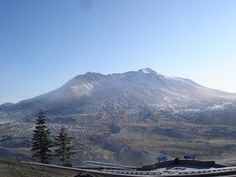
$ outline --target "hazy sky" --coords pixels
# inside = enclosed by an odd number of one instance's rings
[[[121,72],[149,67],[159,72],[172,76],[186,77],[206,86],[236,93],[236,0],[230,0],[81,0],[0,0],[0,103],[9,101],[14,102],[44,93],[59,87],[76,75],[90,71],[105,73]]]

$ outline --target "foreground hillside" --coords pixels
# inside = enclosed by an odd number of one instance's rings
[[[228,93],[204,87],[188,79],[164,76],[150,69],[144,69],[137,71],[133,71],[125,73],[105,75],[97,73],[88,73],[77,76],[60,88],[46,94],[14,104],[5,104],[0,106],[0,156],[10,157],[33,160],[30,152],[32,132],[37,112],[40,108],[45,112],[47,119],[47,123],[52,133],[52,140],[62,125],[67,126],[70,134],[74,138],[72,142],[77,153],[73,155],[73,163],[77,165],[87,160],[103,161],[129,165],[139,165],[145,163],[153,163],[156,159],[156,155],[165,154],[170,158],[181,157],[186,154],[195,154],[198,159],[215,160],[219,160],[225,163],[230,164],[235,163],[236,159],[236,100],[235,94]]]
[[[79,174],[78,173],[77,171],[67,169],[63,169],[56,167],[48,167],[40,165],[29,164],[12,160],[0,158],[0,176],[3,177],[74,177]]]

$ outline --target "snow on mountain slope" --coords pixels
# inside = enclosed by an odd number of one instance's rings
[[[152,110],[153,114],[161,114],[161,110],[167,111],[171,114],[181,114],[184,118],[188,119],[189,112],[193,113],[198,112],[202,112],[207,111],[208,113],[217,108],[217,105],[222,105],[226,102],[235,106],[235,95],[221,91],[204,87],[188,79],[176,77],[171,77],[163,75],[149,68],[145,68],[137,71],[132,71],[124,73],[120,73],[105,75],[98,73],[93,73],[89,72],[83,75],[78,75],[60,88],[48,93],[31,99],[25,100],[13,105],[3,106],[5,105],[0,106],[0,119],[5,117],[12,118],[12,115],[22,118],[26,115],[34,113],[41,109],[47,111],[51,116],[62,115],[68,117],[71,115],[79,115],[83,114],[92,115],[98,115],[102,114],[107,116],[107,118],[113,119],[119,117],[127,117],[127,115],[134,114],[134,116],[140,111],[140,107],[145,107],[148,109]],[[192,120],[193,115],[191,115]]]

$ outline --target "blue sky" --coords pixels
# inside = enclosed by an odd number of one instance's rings
[[[186,77],[206,86],[236,93],[236,0],[230,0],[19,0],[0,0],[0,103],[7,102],[16,102],[20,100],[33,97],[47,92],[59,87],[76,75],[91,71],[105,73],[121,72],[149,67],[159,72],[172,76]]]

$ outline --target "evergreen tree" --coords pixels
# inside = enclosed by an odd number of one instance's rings
[[[56,138],[57,143],[55,144],[59,147],[55,150],[55,156],[59,158],[60,162],[61,161],[63,166],[72,166],[71,159],[71,155],[73,154],[72,150],[71,141],[72,138],[68,136],[68,135],[67,131],[65,127],[61,127],[59,134]]]
[[[33,142],[31,150],[33,153],[33,155],[31,155],[39,160],[39,162],[48,164],[50,162],[51,158],[51,151],[52,143],[49,138],[50,134],[50,132],[47,128],[45,124],[45,118],[44,114],[40,109],[35,125],[36,123],[35,128],[33,131],[33,136],[32,140]]]

